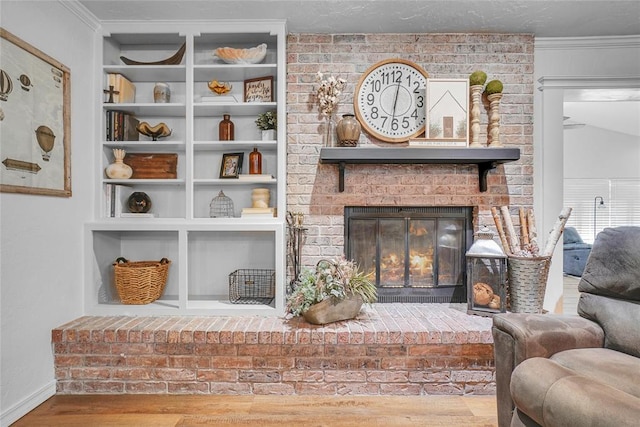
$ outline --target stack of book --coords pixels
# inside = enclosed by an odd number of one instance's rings
[[[123,111],[111,110],[106,111],[106,141],[139,141],[139,133],[137,129],[139,122],[132,114]]]
[[[272,218],[276,216],[276,208],[268,207],[270,208],[243,208],[241,214],[241,218]]]
[[[109,218],[116,218],[121,216],[123,212],[124,200],[123,190],[127,186],[116,184],[109,184],[111,183],[105,185],[105,216]]]

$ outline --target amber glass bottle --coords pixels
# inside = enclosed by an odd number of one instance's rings
[[[255,146],[253,150],[249,155],[249,174],[262,174],[262,155]]]
[[[230,114],[223,114],[223,120],[219,124],[219,141],[229,141],[234,140],[234,123],[230,119]]]

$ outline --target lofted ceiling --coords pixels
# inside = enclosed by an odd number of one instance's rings
[[[624,1],[620,0],[594,1],[575,0],[561,1],[539,0],[535,1],[447,0],[209,0],[79,0],[83,5],[100,20],[237,19],[287,19],[287,31],[294,33],[346,33],[481,32],[526,33],[541,37],[566,37],[640,35],[640,0]]]

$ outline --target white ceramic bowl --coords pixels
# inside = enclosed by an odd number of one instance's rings
[[[253,64],[260,63],[266,56],[267,44],[261,44],[253,48],[243,49],[239,49],[228,47],[216,48],[213,55],[216,56],[226,63],[233,64]]]

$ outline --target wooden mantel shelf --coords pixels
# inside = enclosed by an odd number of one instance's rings
[[[368,147],[346,147],[334,148],[322,147],[320,154],[320,162],[327,164],[338,164],[339,170],[339,191],[344,192],[344,173],[346,164],[478,164],[479,188],[482,193],[487,190],[486,178],[489,171],[500,164],[520,160],[520,148],[414,148],[410,147],[392,148]]]

